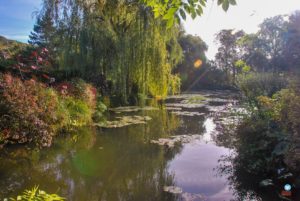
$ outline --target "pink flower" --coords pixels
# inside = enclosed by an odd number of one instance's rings
[[[43,58],[42,57],[38,57],[38,62],[43,62]]]
[[[48,49],[47,48],[43,48],[42,51],[43,52],[47,53],[48,51]]]
[[[38,67],[33,65],[32,64],[31,69],[36,70],[38,69]]]

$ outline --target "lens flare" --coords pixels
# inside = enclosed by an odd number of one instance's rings
[[[202,60],[199,59],[195,61],[194,64],[195,69],[196,68],[200,68],[201,67],[203,63]]]

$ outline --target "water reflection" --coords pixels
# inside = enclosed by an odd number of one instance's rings
[[[228,187],[226,177],[218,177],[214,168],[218,166],[218,161],[222,155],[230,154],[230,149],[226,148],[215,143],[212,135],[216,129],[213,113],[214,107],[221,107],[220,105],[207,107],[208,102],[204,104],[198,104],[199,108],[187,108],[183,110],[205,113],[201,116],[184,116],[173,114],[162,105],[155,105],[161,110],[149,111],[140,111],[131,113],[130,115],[150,116],[152,120],[144,124],[112,129],[97,129],[93,127],[82,128],[71,135],[62,136],[57,140],[52,148],[39,151],[23,147],[11,147],[0,154],[0,197],[13,196],[35,185],[40,185],[40,188],[52,193],[57,193],[73,201],[100,200],[115,201],[119,200],[142,201],[153,200],[157,201],[190,200],[207,200],[215,201],[232,199],[232,193]],[[172,148],[151,144],[150,141],[177,135],[189,135],[194,134],[201,135],[200,139],[184,144],[179,144]],[[174,195],[163,191],[164,186],[177,186],[183,189],[184,195]],[[108,119],[113,119],[124,114],[111,113]],[[217,96],[217,94],[210,94],[210,96]],[[178,98],[175,102],[183,99]],[[202,195],[197,197],[191,195]]]
[[[155,146],[147,142],[148,139],[168,134],[171,130],[176,128],[176,116],[169,117],[161,112],[155,121],[147,125],[132,126],[120,129],[96,130],[93,128],[85,128],[78,131],[77,137],[66,137],[55,144],[53,148],[47,150],[37,151],[30,151],[23,148],[14,148],[2,154],[0,162],[1,182],[0,194],[6,196],[12,195],[34,185],[39,184],[41,188],[49,192],[57,192],[71,200],[172,200],[176,197],[162,192],[162,188],[166,185],[174,185],[173,176],[166,171],[166,167],[167,161],[171,160],[181,149],[180,145],[174,149],[165,151],[163,148]]]
[[[220,176],[226,176],[230,186],[234,191],[234,200],[241,201],[247,200],[260,201],[279,201],[286,200],[293,201],[300,200],[299,192],[293,191],[291,197],[284,197],[280,194],[282,193],[284,184],[288,183],[297,185],[296,176],[291,174],[284,162],[282,154],[273,153],[274,148],[278,143],[278,139],[276,135],[280,135],[283,137],[282,133],[278,133],[276,127],[266,126],[264,121],[253,118],[246,118],[243,122],[236,121],[232,121],[228,124],[228,119],[234,120],[230,116],[226,118],[228,114],[224,113],[217,121],[219,131],[214,138],[217,144],[225,146],[234,150],[234,152],[223,157],[217,169]],[[225,117],[227,122],[219,121]]]

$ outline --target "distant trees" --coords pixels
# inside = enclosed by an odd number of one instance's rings
[[[182,61],[177,65],[173,71],[175,72],[173,73],[179,74],[181,79],[182,84],[182,88],[185,89],[192,84],[195,79],[199,76],[201,71],[200,70],[201,67],[206,64],[207,59],[205,55],[205,51],[206,52],[208,47],[207,45],[200,37],[191,35],[187,35],[182,33],[179,38],[178,40],[183,52],[183,56]],[[197,64],[196,66],[194,65]]]
[[[241,60],[247,65],[251,66],[251,71],[264,72],[274,72],[276,73],[292,71],[298,71],[300,66],[300,28],[300,12],[298,11],[289,16],[285,16],[281,15],[266,19],[260,26],[260,30],[254,34],[246,34],[241,31],[227,30],[223,30],[218,33],[215,40],[220,44],[215,60],[218,67],[224,70],[233,84],[238,72],[237,66],[234,64],[238,61]]]
[[[287,29],[287,23],[284,17],[285,16],[276,16],[274,17],[263,20],[265,21],[260,25],[260,29],[258,33],[258,37],[261,41],[261,47],[263,51],[266,58],[268,59],[269,63],[269,70],[271,67],[273,71],[279,71],[284,70],[284,61],[282,52],[284,47],[285,41],[285,36]]]
[[[219,67],[224,70],[224,71],[228,76],[229,78],[231,74],[231,81],[230,79],[231,84],[235,84],[237,72],[237,68],[235,66],[235,62],[239,60],[240,56],[237,41],[241,39],[245,34],[243,31],[225,30],[221,30],[216,36],[216,40],[219,44],[218,53],[216,54],[215,61],[218,66]]]
[[[287,31],[285,34],[285,43],[282,52],[286,62],[285,63],[287,69],[293,71],[299,71],[300,69],[300,11],[298,11],[289,17],[289,21],[287,25]]]

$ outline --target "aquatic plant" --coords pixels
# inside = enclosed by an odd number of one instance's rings
[[[66,199],[56,194],[49,194],[42,190],[40,190],[38,186],[36,186],[32,189],[30,190],[26,190],[22,193],[23,194],[16,197],[18,198],[10,198],[9,200],[14,201],[63,201]],[[9,199],[4,199],[4,201],[9,201],[7,200]]]

